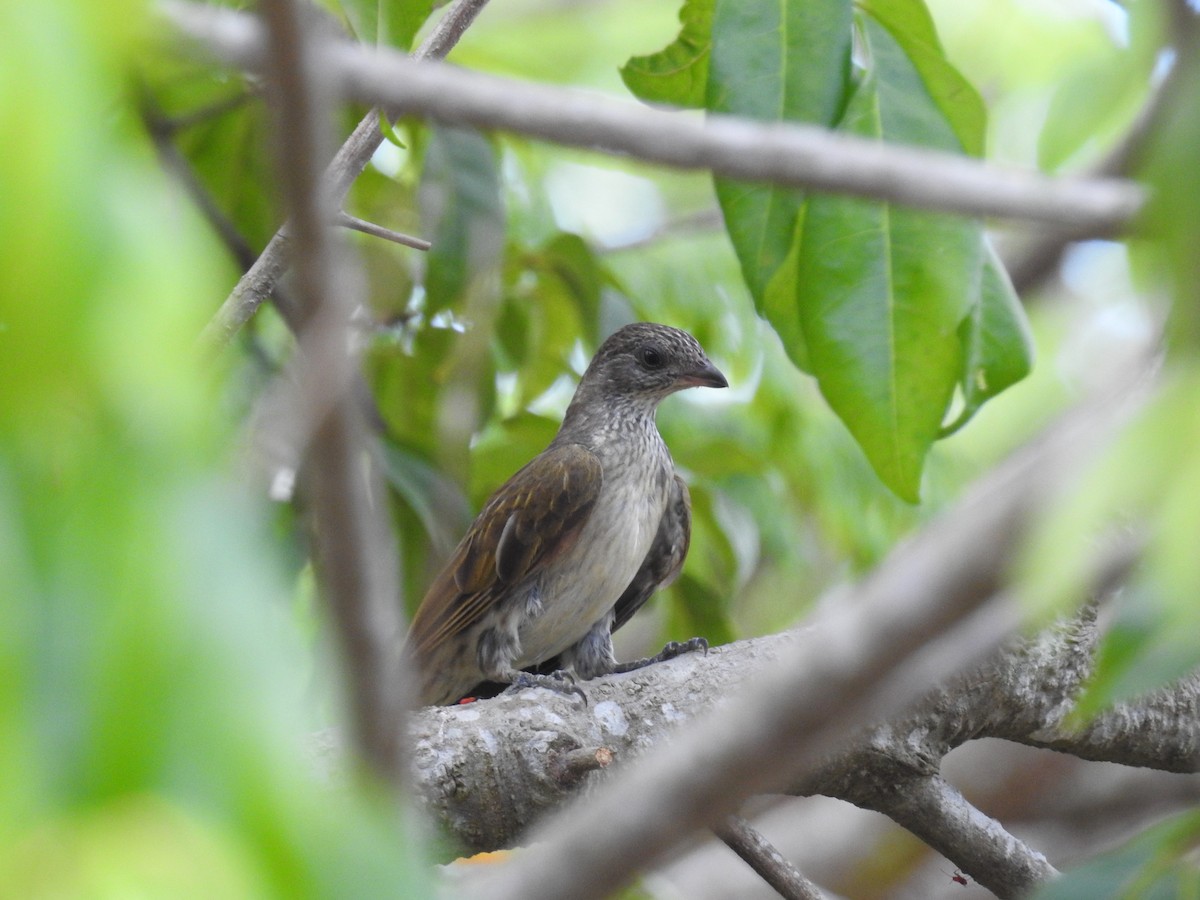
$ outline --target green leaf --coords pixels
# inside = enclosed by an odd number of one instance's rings
[[[400,136],[395,126],[389,120],[387,116],[381,116],[379,120],[380,133],[392,145],[400,149],[408,149],[408,146]]]
[[[1096,60],[1092,65],[1078,70],[1070,79],[1061,84],[1054,93],[1038,143],[1038,165],[1048,171],[1057,170],[1100,133],[1113,131],[1117,124],[1127,122],[1132,113],[1140,106],[1150,82],[1147,73],[1132,65],[1126,56]]]
[[[1137,3],[1128,5],[1129,45],[1121,48],[1106,40],[1102,51],[1091,55],[1064,78],[1054,92],[1038,142],[1038,165],[1047,170],[1056,170],[1084,149],[1097,151],[1123,131],[1141,107],[1154,82],[1153,70],[1159,59],[1162,18],[1168,13],[1160,4]]]
[[[807,359],[829,404],[852,432],[880,478],[903,499],[918,502],[924,458],[939,432],[951,395],[963,369],[964,352],[958,334],[959,325],[977,301],[982,242],[979,222],[856,199],[819,195],[808,201],[798,258],[794,304],[803,329]],[[925,89],[919,72],[890,32],[867,16],[860,19],[872,69],[851,100],[842,129],[862,136],[959,151],[959,139]]]
[[[980,289],[980,300],[958,329],[965,350],[963,371],[960,384],[963,400],[963,409],[953,424],[942,429],[942,438],[952,434],[968,422],[985,402],[1025,377],[1031,371],[1034,354],[1032,336],[1027,318],[1000,259],[989,243],[983,264]]]
[[[732,642],[737,638],[737,632],[729,616],[727,595],[714,590],[690,575],[683,574],[669,591],[671,601],[668,612],[665,639],[683,641],[696,636],[705,638],[712,647]]]
[[[714,0],[685,0],[679,14],[681,29],[674,42],[654,54],[630,58],[620,70],[621,78],[632,93],[646,103],[662,103],[685,107],[701,107],[704,103],[708,72]]]
[[[1200,663],[1200,651],[1194,639],[1199,617],[1192,615],[1189,621],[1180,621],[1162,609],[1164,599],[1139,586],[1123,595],[1116,620],[1105,634],[1097,651],[1094,672],[1071,717],[1073,721],[1081,725],[1110,705],[1145,695],[1187,675]]]
[[[1196,897],[1200,883],[1193,857],[1196,844],[1200,836],[1200,813],[1190,811],[1153,826],[1135,837],[1123,846],[1094,858],[1050,881],[1032,895],[1033,900],[1076,900],[1087,897],[1097,900],[1139,898],[1143,900],[1173,900]]]
[[[546,243],[540,254],[548,275],[558,283],[566,296],[570,298],[577,310],[584,329],[583,336],[593,344],[601,343],[598,328],[601,289],[614,281],[613,277],[605,268],[590,246],[580,236],[570,233],[560,233]]]
[[[932,19],[922,0],[858,0],[858,5],[873,19],[884,27],[910,60],[934,104],[953,130],[963,151],[974,156],[983,156],[987,127],[987,113],[985,104],[976,90],[946,58],[938,40]]]
[[[560,424],[558,420],[524,412],[508,419],[490,424],[471,446],[471,494],[476,508],[481,507],[490,495],[530,460],[546,448],[557,432]]]
[[[796,289],[803,223],[803,215],[799,215],[789,238],[790,246],[784,259],[767,283],[760,302],[756,304],[759,310],[773,326],[789,357],[796,367],[805,372],[813,374],[800,317],[796,305]]]
[[[432,10],[432,0],[324,0],[324,5],[332,12],[340,17],[347,28],[360,42],[370,45],[388,45],[404,50],[410,49],[414,37]]]
[[[814,0],[802,3],[781,3],[777,0],[718,0],[712,30],[712,52],[705,105],[711,112],[735,114],[765,121],[800,121],[832,126],[841,112],[847,95],[851,42],[852,9],[850,0]],[[725,221],[747,284],[760,310],[766,306],[769,282],[788,256],[803,195],[795,190],[717,179],[715,184]]]
[[[1118,620],[1101,647],[1096,674],[1079,706],[1085,712],[1151,689],[1194,669],[1200,658],[1194,635],[1200,632],[1200,606],[1194,601],[1200,589],[1200,556],[1195,551],[1194,535],[1200,531],[1200,508],[1194,501],[1200,490],[1200,458],[1193,451],[1200,439],[1200,412],[1195,401],[1200,386],[1200,373],[1176,374],[1164,384],[1159,395],[1082,471],[1078,480],[1044,516],[1031,535],[1019,567],[1020,594],[1037,622],[1044,622],[1075,606],[1091,589],[1099,553],[1133,527],[1147,536],[1147,547],[1121,604]]]
[[[422,524],[436,551],[441,557],[447,557],[471,522],[472,512],[466,498],[452,480],[420,456],[391,441],[383,441],[382,446],[383,472],[389,484],[395,489]]]
[[[423,233],[431,237],[432,247],[428,253],[425,286],[427,312],[432,313],[459,302],[477,280],[495,277],[499,266],[504,242],[504,215],[496,153],[490,142],[478,132],[456,128],[438,127],[433,129],[426,152],[419,195]]]

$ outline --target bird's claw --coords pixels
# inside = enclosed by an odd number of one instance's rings
[[[673,659],[684,654],[702,650],[707,656],[708,642],[704,637],[694,637],[684,642],[671,641],[667,643],[659,653],[651,657],[627,663],[618,664],[613,671],[617,673],[625,673],[658,663]]]
[[[585,707],[588,703],[586,694],[578,685],[573,675],[565,670],[559,670],[549,674],[540,674],[521,671],[513,680],[506,692],[515,692],[522,689],[539,687],[561,694],[576,695],[582,699]]]
[[[671,641],[666,644],[659,654],[652,658],[655,663],[675,658],[684,654],[701,650],[706,657],[709,645],[704,637],[694,637],[684,642]]]

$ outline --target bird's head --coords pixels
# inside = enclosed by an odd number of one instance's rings
[[[682,389],[700,386],[723,388],[728,386],[727,379],[711,362],[696,339],[686,332],[669,326],[651,323],[635,323],[619,329],[601,345],[584,374],[576,394],[576,401],[589,401],[594,397],[630,400],[653,409],[664,397]]]

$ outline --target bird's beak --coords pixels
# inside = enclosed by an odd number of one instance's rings
[[[728,387],[728,382],[725,376],[709,361],[703,367],[684,374],[677,379],[677,383],[682,387],[701,387],[724,388]]]

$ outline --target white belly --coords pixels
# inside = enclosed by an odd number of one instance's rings
[[[669,478],[655,477],[654,466],[643,465],[640,472],[626,472],[618,484],[605,484],[596,505],[572,549],[546,569],[530,588],[541,596],[541,612],[526,619],[520,630],[521,655],[516,667],[527,666],[552,657],[579,641],[595,623],[611,610],[640,567],[651,546],[667,504]]]

